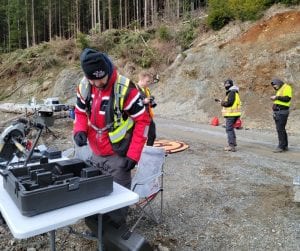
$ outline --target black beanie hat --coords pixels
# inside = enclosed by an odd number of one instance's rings
[[[233,86],[233,81],[231,79],[227,79],[224,83],[224,86],[226,90],[227,90],[231,89],[229,88]]]
[[[103,78],[108,74],[109,68],[102,53],[93,49],[87,48],[81,53],[80,59],[82,70],[84,71],[85,75],[88,79],[94,80],[97,79],[101,79]]]
[[[271,85],[279,85],[280,86],[284,84],[283,81],[282,81],[279,79],[274,79],[271,81]]]
[[[230,86],[233,86],[233,81],[231,79],[227,79],[224,83],[224,85],[232,87]]]

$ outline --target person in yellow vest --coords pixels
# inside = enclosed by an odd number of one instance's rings
[[[137,84],[140,91],[143,102],[150,116],[150,123],[149,127],[148,136],[146,144],[148,146],[153,146],[156,138],[156,126],[153,119],[154,118],[154,114],[153,110],[156,106],[156,104],[154,100],[154,96],[152,96],[149,87],[153,82],[153,78],[152,74],[146,71],[142,71],[139,75],[139,80]]]
[[[237,120],[241,115],[241,102],[239,94],[239,90],[237,86],[236,87],[231,79],[227,79],[224,83],[224,85],[226,92],[226,96],[224,100],[219,102],[221,102],[222,110],[222,114],[226,121],[226,129],[228,145],[223,150],[228,151],[235,152],[237,144],[236,140],[236,136],[234,128],[234,125]]]
[[[275,123],[278,136],[278,140],[279,142],[277,147],[273,152],[277,153],[284,152],[288,150],[288,138],[287,133],[285,128],[286,126],[289,114],[289,108],[291,103],[292,93],[292,87],[288,84],[279,79],[273,79],[271,82],[272,87],[276,90],[276,95],[271,96],[270,98],[273,102],[272,111],[273,109],[273,116]]]

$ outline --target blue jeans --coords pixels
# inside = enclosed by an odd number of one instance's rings
[[[227,117],[225,118],[226,120],[226,129],[228,145],[233,147],[237,145],[236,142],[236,135],[234,129],[234,127],[233,127],[236,121],[239,117]]]

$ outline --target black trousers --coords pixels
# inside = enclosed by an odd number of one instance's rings
[[[154,142],[156,138],[156,126],[153,120],[154,119],[152,119],[149,126],[148,137],[146,145],[149,146],[153,146],[154,144]]]
[[[93,154],[90,159],[94,166],[100,169],[102,173],[112,175],[115,182],[129,189],[130,189],[131,185],[131,172],[126,172],[124,166],[126,162],[126,158],[118,155],[104,156],[98,156]],[[125,207],[115,210],[103,215],[103,228],[105,231],[106,224],[114,224],[112,225],[120,226],[125,223],[128,211],[128,207]],[[97,234],[98,224],[98,215],[93,215],[85,218],[85,223],[95,235]]]
[[[237,145],[236,140],[236,136],[234,128],[234,125],[237,120],[240,117],[226,117],[226,129],[228,145],[233,147]]]
[[[282,110],[278,111],[274,111],[273,113],[273,117],[275,122],[278,138],[278,148],[282,149],[284,150],[288,148],[288,138],[287,133],[285,128],[286,126],[289,114],[289,110]]]

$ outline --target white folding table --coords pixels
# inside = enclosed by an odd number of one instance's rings
[[[14,237],[18,239],[22,239],[32,237],[43,233],[50,232],[51,251],[55,251],[55,230],[59,228],[74,224],[81,219],[98,213],[98,250],[102,250],[102,214],[131,205],[138,202],[139,197],[137,194],[114,182],[113,185],[113,191],[110,195],[87,201],[78,203],[73,205],[51,211],[34,216],[31,217],[23,216],[4,188],[3,187],[3,177],[0,175],[0,209],[1,213]]]

